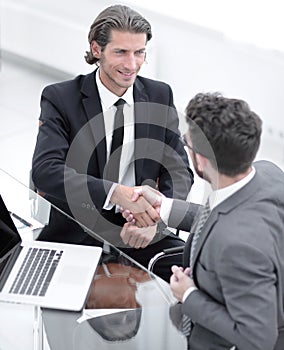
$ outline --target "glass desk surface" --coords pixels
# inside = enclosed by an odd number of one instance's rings
[[[118,249],[104,241],[104,247],[102,256],[91,285],[84,309],[79,312],[73,312],[61,310],[34,308],[34,340],[33,349],[56,350],[123,349],[133,350],[137,349],[158,350],[187,349],[186,339],[173,323],[170,316],[171,305],[175,304],[175,300],[167,283],[138,264]],[[0,193],[8,209],[24,220],[32,223],[33,227],[26,227],[21,220],[17,226],[22,239],[35,239],[41,230],[48,222],[51,204],[24,185],[0,169]],[[11,304],[11,309],[15,310],[15,304]],[[100,239],[94,232],[90,233]]]

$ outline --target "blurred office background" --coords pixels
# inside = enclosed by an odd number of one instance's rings
[[[180,126],[182,133],[187,129],[182,114],[189,99],[199,92],[218,91],[228,96],[242,98],[248,101],[251,107],[262,117],[264,124],[262,143],[258,158],[270,159],[276,162],[280,167],[284,167],[284,126],[282,122],[284,81],[284,43],[281,37],[284,25],[281,16],[281,0],[252,0],[248,1],[204,0],[154,1],[147,0],[139,1],[129,0],[121,3],[132,6],[139,11],[151,22],[153,29],[153,38],[148,44],[147,61],[140,74],[168,82],[173,88],[176,106],[181,115]],[[0,46],[1,50],[0,91],[0,151],[1,167],[28,185],[28,177],[34,145],[36,139],[40,94],[46,84],[73,77],[77,74],[91,72],[95,68],[86,64],[83,55],[88,48],[87,35],[90,25],[97,14],[104,8],[117,2],[105,0],[60,0],[0,0]]]
[[[153,29],[153,39],[149,42],[147,52],[147,61],[142,70],[143,75],[168,82],[173,88],[176,106],[180,114],[180,128],[183,133],[186,129],[183,114],[186,104],[197,92],[218,91],[228,96],[246,99],[250,105],[263,119],[263,137],[258,159],[270,159],[284,169],[284,125],[283,121],[284,61],[284,51],[282,9],[282,0],[214,0],[180,0],[174,1],[133,0],[121,2],[132,7],[140,12],[151,22]],[[38,125],[40,93],[45,85],[92,71],[95,67],[85,64],[84,53],[88,48],[87,35],[91,24],[96,15],[104,8],[118,2],[105,0],[0,0],[0,163],[0,167],[28,186],[29,174]],[[32,311],[26,312],[24,307],[18,306],[14,318],[1,320],[1,327],[10,340],[9,333],[17,335],[14,343],[5,343],[5,338],[1,337],[0,350],[32,349]],[[197,182],[193,190],[193,200],[199,196],[201,183]],[[1,305],[1,314],[5,315],[4,305]],[[21,315],[20,319],[17,310]]]

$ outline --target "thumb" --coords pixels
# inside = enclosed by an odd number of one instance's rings
[[[190,269],[188,266],[184,271],[185,274],[189,276],[190,274]]]
[[[160,206],[162,201],[162,194],[148,185],[144,185],[143,187],[142,185],[142,194],[144,197],[151,205],[156,206]]]
[[[177,279],[177,280],[181,279],[184,275],[183,269],[180,269],[178,266],[174,265],[173,265],[171,269],[174,275]]]
[[[141,195],[143,195],[143,192],[141,187],[138,187],[134,189],[131,199],[134,202],[136,202]]]

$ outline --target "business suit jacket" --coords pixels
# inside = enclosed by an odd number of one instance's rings
[[[264,350],[283,349],[280,340],[281,336],[283,341],[284,319],[283,309],[284,291],[284,173],[272,163],[264,161],[255,162],[256,174],[248,184],[214,208],[203,229],[196,247],[193,263],[193,278],[198,290],[190,294],[184,304],[178,304],[171,310],[172,316],[176,324],[181,318],[181,314],[185,312],[195,323],[189,340],[191,350],[209,350],[230,349],[233,345],[239,350]],[[185,229],[192,220],[191,213],[187,214],[188,204],[181,210],[182,204],[178,200],[173,207],[169,223],[175,215],[176,208],[179,207],[180,223],[180,228]],[[189,248],[187,243],[185,247],[184,258],[185,267],[189,265]]]
[[[72,80],[51,85],[45,88],[42,93],[40,123],[38,136],[33,158],[32,177],[35,185],[38,190],[45,193],[46,198],[56,206],[77,219],[89,228],[98,230],[98,219],[112,182],[103,179],[106,160],[106,149],[104,119],[102,113],[102,108],[95,80],[95,72],[85,75],[81,75]],[[167,84],[137,76],[134,86],[135,116],[135,168],[136,186],[147,183],[153,186],[157,186],[161,192],[170,197],[186,198],[191,186],[193,178],[178,130],[178,118],[173,103],[172,91]],[[51,216],[51,222],[56,223],[57,229],[50,230],[44,239],[73,243],[91,243],[86,234],[70,221],[69,225],[73,227],[67,231],[66,226],[67,219],[52,211]]]

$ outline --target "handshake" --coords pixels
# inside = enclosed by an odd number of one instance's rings
[[[160,210],[162,202],[163,195],[158,191],[154,189],[147,185],[138,187],[129,187],[122,185],[117,185],[112,195],[110,200],[112,203],[120,206],[123,216],[129,221],[135,221],[136,226],[140,227],[146,227],[155,225],[160,219]]]

